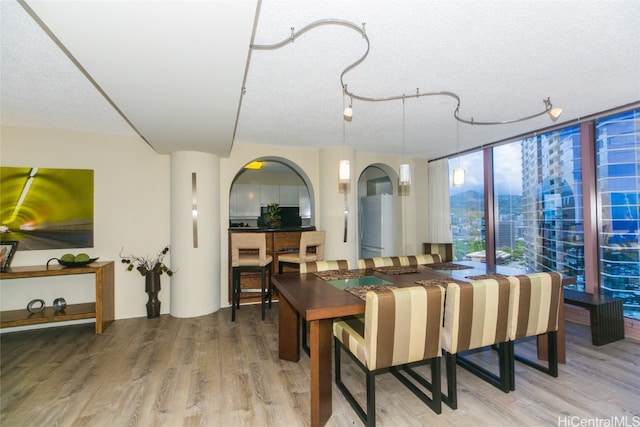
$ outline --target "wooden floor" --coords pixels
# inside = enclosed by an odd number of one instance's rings
[[[164,315],[157,319],[136,318],[116,321],[99,337],[92,324],[1,334],[1,426],[309,426],[309,360],[303,352],[299,363],[279,361],[277,346],[277,303],[264,321],[260,321],[259,305],[241,307],[233,324],[230,320],[230,308],[200,318],[180,319]],[[592,346],[588,327],[568,322],[567,365],[560,365],[559,378],[553,378],[518,363],[516,367],[516,391],[506,394],[459,368],[459,409],[454,411],[444,405],[442,415],[436,415],[391,375],[380,375],[377,380],[377,419],[380,426],[514,426],[614,425],[596,423],[598,419],[625,420],[628,425],[640,425],[640,343],[629,339],[598,347]],[[333,391],[333,414],[327,426],[363,425],[334,384]],[[342,367],[346,382],[362,395],[363,377],[350,361]],[[532,351],[533,343],[524,343],[525,351]],[[581,420],[596,420],[588,424],[575,424]]]

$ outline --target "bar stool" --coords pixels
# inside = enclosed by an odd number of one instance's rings
[[[279,255],[278,260],[278,273],[283,274],[283,267],[285,264],[294,265],[299,265],[307,262],[324,260],[324,249],[325,231],[307,231],[301,233],[299,248],[297,253]],[[308,252],[308,248],[310,248],[315,246],[315,252]]]
[[[235,321],[235,310],[239,308],[241,288],[240,283],[241,273],[250,271],[252,272],[259,271],[261,274],[261,308],[262,320],[265,320],[265,308],[266,298],[268,298],[269,308],[271,308],[272,298],[272,256],[266,254],[266,233],[231,233],[232,273],[232,321]],[[269,278],[268,289],[266,283],[266,279],[267,273]]]

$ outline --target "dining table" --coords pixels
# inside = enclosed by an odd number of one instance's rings
[[[311,425],[315,427],[325,425],[332,413],[332,324],[334,319],[339,317],[362,314],[365,310],[365,301],[353,291],[359,287],[386,285],[400,287],[415,286],[417,281],[430,281],[435,282],[451,280],[470,281],[474,278],[495,275],[515,275],[528,273],[523,269],[470,261],[456,261],[452,263],[444,263],[421,265],[403,272],[381,268],[362,270],[341,270],[332,272],[333,277],[317,273],[308,273],[290,272],[273,275],[273,284],[279,294],[279,341],[278,346],[280,359],[289,361],[298,362],[300,358],[300,323],[306,320],[309,324],[310,394]],[[558,335],[558,362],[565,363],[564,309],[561,303],[559,316]],[[538,337],[538,358],[545,359],[546,353],[546,335]],[[575,283],[575,278],[563,276],[563,285]]]

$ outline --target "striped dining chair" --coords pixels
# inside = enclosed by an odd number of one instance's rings
[[[375,376],[389,371],[396,377],[436,413],[441,413],[440,369],[442,312],[444,301],[444,288],[437,286],[414,286],[405,288],[384,288],[368,291],[366,295],[365,312],[364,316],[353,316],[336,319],[333,324],[335,360],[335,383],[366,426],[374,426],[376,418],[375,401]],[[342,381],[340,355],[342,351],[346,352],[366,374],[366,412]],[[431,398],[404,375],[404,367],[430,363],[431,371],[431,384],[421,378],[420,385],[431,392]]]
[[[514,319],[511,334],[511,339],[508,345],[510,364],[510,389],[515,391],[515,359],[542,372],[554,377],[558,377],[557,332],[560,306],[563,302],[562,295],[562,275],[558,272],[541,272],[515,276],[519,288],[518,297],[513,314]],[[524,338],[547,334],[547,362],[546,366],[537,361],[515,353],[515,342]]]
[[[348,260],[323,260],[321,261],[310,261],[300,264],[300,274],[319,272],[337,270],[347,270],[350,268]],[[310,350],[308,340],[308,330],[309,326],[307,321],[303,321],[301,325],[301,341],[302,349],[307,353],[305,354],[310,355]]]
[[[510,378],[508,345],[511,323],[511,308],[517,295],[515,282],[506,277],[498,279],[484,279],[467,282],[447,283],[442,341],[445,361],[447,384],[447,393],[442,395],[442,400],[453,409],[457,409],[457,384],[456,365],[460,365],[475,375],[506,392],[510,391]],[[465,353],[474,350],[484,348],[491,349],[493,346],[498,352],[498,373],[470,360]]]

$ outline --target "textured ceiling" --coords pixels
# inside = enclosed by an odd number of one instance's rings
[[[236,141],[263,144],[317,147],[346,144],[358,150],[383,153],[401,153],[405,153],[431,159],[552,125],[547,115],[521,123],[492,126],[459,124],[453,117],[456,101],[448,97],[409,98],[403,101],[367,103],[354,100],[354,121],[345,124],[341,117],[345,102],[340,85],[340,73],[364,54],[367,46],[361,34],[342,26],[320,26],[278,50],[248,50],[255,14],[255,2],[235,2],[237,14],[229,13],[228,2],[75,2],[27,0],[43,20],[125,116],[158,152],[196,149],[225,155],[231,148],[234,129]],[[635,0],[603,1],[287,1],[260,1],[253,43],[258,45],[278,43],[306,25],[319,19],[334,18],[365,25],[371,48],[366,60],[343,77],[350,91],[362,96],[383,97],[437,91],[452,91],[461,97],[460,116],[479,121],[508,120],[542,111],[544,97],[565,110],[558,124],[640,100],[640,2]],[[18,4],[2,1],[2,122],[6,124],[85,129],[120,133],[133,131]],[[144,74],[135,77],[123,72],[132,60],[164,90],[136,92],[146,85]],[[193,104],[174,91],[177,81],[208,89],[195,94]],[[113,4],[134,6],[138,14],[121,24]],[[199,73],[203,65],[234,63],[226,72]],[[173,16],[159,16],[158,7],[168,3],[175,5]],[[60,13],[75,3],[85,4],[72,13]],[[69,26],[84,22],[80,32],[70,33]],[[167,55],[165,48],[173,43],[178,56]],[[189,127],[190,133],[175,133],[170,128]],[[247,71],[244,96],[240,96],[245,67]],[[198,18],[192,9],[199,4],[203,11]],[[125,55],[132,48],[143,55]]]

